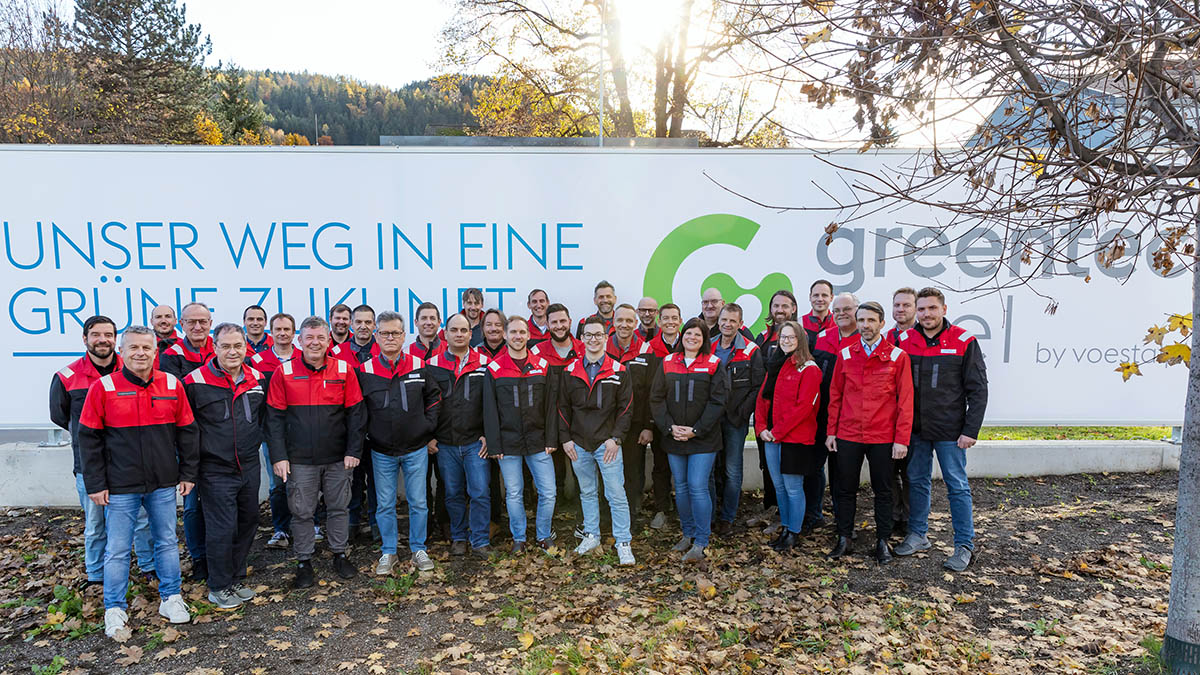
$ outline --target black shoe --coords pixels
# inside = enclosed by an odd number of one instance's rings
[[[879,539],[877,542],[876,548],[874,556],[879,565],[884,565],[893,561],[893,555],[886,539]]]
[[[829,559],[838,559],[851,552],[851,539],[847,537],[838,537],[837,542],[832,550],[825,556]]]
[[[780,528],[780,531],[778,535],[768,543],[768,546],[774,550],[778,550],[778,546],[782,543],[787,536],[788,532],[786,528]]]
[[[483,559],[487,559],[490,557],[492,550],[489,544],[478,547],[471,547],[470,554],[471,552],[472,557]]]
[[[344,553],[335,553],[333,559],[333,569],[338,576],[344,579],[350,579],[357,575],[357,571],[353,565],[348,559]]]
[[[732,523],[718,519],[714,524],[712,528],[712,532],[720,536],[728,535],[732,530]]]
[[[780,541],[778,545],[771,547],[776,551],[780,553],[787,553],[795,546],[797,539],[797,534],[785,531],[785,534]]]
[[[902,539],[908,534],[907,525],[907,521],[896,521],[893,525],[892,536],[901,538]]]
[[[309,588],[314,585],[314,573],[310,560],[303,560],[298,562],[296,574],[293,580],[293,588],[300,589]]]
[[[811,521],[802,526],[802,528],[799,534],[803,537],[808,537],[812,535],[815,529],[815,523]]]
[[[197,560],[193,560],[192,565],[191,580],[194,582],[202,582],[208,579],[208,571],[206,559],[199,559]]]

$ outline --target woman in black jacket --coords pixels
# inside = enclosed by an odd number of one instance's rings
[[[683,560],[689,562],[703,560],[711,528],[712,502],[709,490],[709,481],[718,450],[722,448],[721,422],[728,387],[727,374],[719,359],[712,354],[707,327],[701,319],[695,318],[685,323],[680,340],[681,349],[665,357],[656,373],[650,399],[652,415],[661,433],[675,485],[676,504],[684,536],[672,550],[684,553]]]

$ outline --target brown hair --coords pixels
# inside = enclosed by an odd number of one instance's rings
[[[807,334],[801,325],[796,321],[786,321],[778,327],[778,333],[787,327],[791,327],[796,335],[797,345],[791,356],[793,363],[797,368],[801,368],[807,362],[813,359],[812,355],[809,349]]]
[[[945,296],[940,290],[932,287],[924,287],[916,295],[917,299],[932,297],[936,297],[943,306],[945,305]]]

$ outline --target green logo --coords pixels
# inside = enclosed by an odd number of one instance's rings
[[[745,251],[760,228],[758,223],[743,217],[727,214],[711,214],[689,220],[673,230],[663,239],[650,258],[644,280],[644,295],[652,297],[662,303],[672,302],[672,290],[677,272],[689,256],[707,246],[724,244],[737,247]],[[702,281],[693,297],[698,300],[706,288],[715,287],[729,302],[748,293],[759,299],[763,309],[751,328],[756,334],[765,329],[770,299],[774,292],[780,289],[792,290],[791,280],[785,275],[776,271],[768,274],[754,288],[743,288],[726,272],[715,272]]]

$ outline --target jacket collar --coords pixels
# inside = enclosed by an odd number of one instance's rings
[[[137,376],[130,370],[126,366],[122,365],[120,372],[127,381],[132,384],[144,388],[142,389],[148,388],[153,381],[155,371],[151,370],[150,380],[143,380]]]

